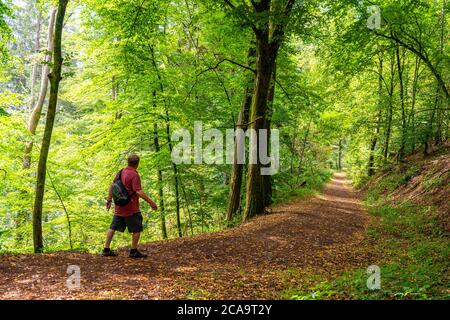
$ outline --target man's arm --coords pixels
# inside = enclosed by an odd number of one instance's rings
[[[113,194],[112,196],[112,183],[109,188],[107,201],[106,206],[106,207],[108,211],[111,207]]]
[[[109,188],[108,192],[108,196],[106,206],[107,210],[109,210],[111,208],[113,196],[112,192],[112,188],[115,181],[117,181],[118,178],[119,180],[120,174],[122,171],[121,169],[121,171],[117,173],[114,179]]]
[[[145,193],[141,190],[139,190],[135,192],[139,197],[143,199],[150,205],[153,210],[157,210],[158,207],[157,206],[155,202]]]

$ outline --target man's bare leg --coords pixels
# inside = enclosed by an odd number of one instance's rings
[[[106,249],[109,249],[114,235],[115,234],[115,230],[111,229],[109,229],[107,233],[107,236],[105,246]]]
[[[138,243],[140,238],[140,234],[142,233],[138,232],[137,233],[133,233],[132,236],[132,244],[131,249],[137,249]]]

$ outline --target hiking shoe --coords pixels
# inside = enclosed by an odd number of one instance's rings
[[[145,258],[148,256],[144,254],[143,254],[139,251],[137,249],[135,250],[130,250],[130,252],[129,257],[132,258]]]
[[[119,255],[113,251],[109,249],[105,249],[107,248],[103,249],[102,256],[107,257],[114,257]]]

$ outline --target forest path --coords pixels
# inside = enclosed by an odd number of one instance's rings
[[[164,299],[183,298],[254,299],[277,298],[282,289],[300,285],[309,278],[301,276],[305,272],[338,274],[350,266],[365,265],[366,255],[359,250],[369,218],[361,206],[358,196],[345,179],[344,174],[336,174],[320,195],[275,206],[270,215],[261,216],[228,230],[191,237],[150,243],[142,246],[142,251],[150,256],[144,260],[134,260],[127,258],[127,249],[121,249],[119,257],[107,258],[98,255],[62,252],[52,254],[0,256],[0,299]],[[79,265],[81,273],[81,288],[69,290],[66,286],[68,265]]]

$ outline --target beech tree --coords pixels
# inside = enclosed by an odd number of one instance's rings
[[[40,153],[39,164],[38,164],[36,184],[36,192],[33,211],[33,235],[34,249],[36,253],[42,252],[43,248],[42,221],[42,211],[47,169],[47,160],[51,141],[57,106],[59,86],[61,79],[63,59],[62,52],[62,36],[65,14],[67,6],[69,0],[59,0],[58,5],[55,23],[53,45],[52,44],[53,54],[53,60],[52,69],[48,76],[50,83],[50,93],[44,133]]]
[[[262,129],[268,129],[266,120],[270,85],[273,73],[275,69],[278,51],[284,39],[284,33],[286,25],[289,20],[289,16],[296,0],[279,1],[275,0],[262,0],[258,2],[252,2],[252,7],[248,9],[241,7],[237,8],[231,1],[225,0],[225,3],[249,24],[255,35],[256,39],[256,76],[254,84],[254,94],[250,111],[250,123],[249,127],[257,132]],[[250,218],[256,215],[264,213],[265,204],[266,204],[263,178],[261,174],[261,163],[259,157],[254,165],[249,163],[246,186],[246,204],[244,214],[246,218]],[[257,139],[255,147],[259,155],[260,142]],[[252,17],[259,17],[261,16],[267,17],[262,20],[254,21]]]
[[[47,36],[47,52],[44,59],[42,67],[40,87],[38,99],[35,103],[34,94],[34,83],[36,75],[36,65],[33,66],[31,91],[32,89],[32,95],[31,102],[33,106],[31,114],[28,123],[28,130],[30,134],[35,135],[36,131],[41,115],[48,89],[49,76],[50,70],[50,65],[54,48],[54,41],[53,37],[54,35],[55,21],[57,12],[57,8],[52,8],[50,14]],[[23,168],[30,168],[31,160],[31,154],[33,147],[33,142],[31,141],[26,143],[23,162]],[[35,47],[38,47],[39,39],[38,35],[40,32],[40,19],[39,21],[37,30],[36,43]]]
[[[71,3],[70,19],[65,18],[63,52],[72,58],[65,60],[54,114],[56,78],[55,47],[56,24],[49,23],[54,32],[47,30],[47,21],[58,19],[55,2],[39,2],[40,18],[32,0],[15,2],[15,12],[0,15],[2,62],[0,68],[0,178],[0,245],[0,252],[33,250],[33,217],[36,234],[36,251],[42,250],[42,231],[45,236],[45,250],[79,249],[97,251],[103,240],[103,230],[111,224],[103,203],[112,176],[125,165],[125,156],[132,152],[141,154],[140,172],[143,186],[159,203],[159,214],[151,214],[146,204],[142,204],[142,212],[148,227],[142,235],[144,242],[221,230],[263,213],[271,213],[270,206],[299,195],[308,195],[320,189],[334,170],[345,169],[351,179],[360,184],[381,171],[404,166],[411,154],[419,150],[427,156],[447,143],[449,135],[449,109],[440,77],[446,86],[449,80],[447,1],[379,1],[381,24],[379,30],[367,28],[369,2],[352,0],[334,1],[241,0],[107,1],[86,0]],[[266,129],[270,138],[276,128],[279,134],[280,169],[274,176],[262,176],[263,163],[237,163],[236,155],[227,163],[173,163],[171,155],[178,142],[171,135],[182,130],[195,137],[195,122],[202,122],[202,134],[211,128],[225,136],[229,129]],[[30,57],[37,56],[38,44],[52,37],[54,41],[41,44],[45,62],[42,66]],[[48,72],[53,78],[52,100],[47,93]],[[24,144],[34,141],[33,153],[24,153]],[[45,188],[45,170],[52,181],[50,190]],[[252,146],[245,138],[246,157]],[[28,157],[39,153],[39,164]],[[192,150],[197,144],[194,138],[188,143]],[[205,142],[200,151],[206,151],[209,146]],[[39,128],[45,117],[46,128]],[[42,138],[42,148],[35,147]],[[47,101],[52,106],[47,113]],[[34,111],[30,120],[30,106]]]

